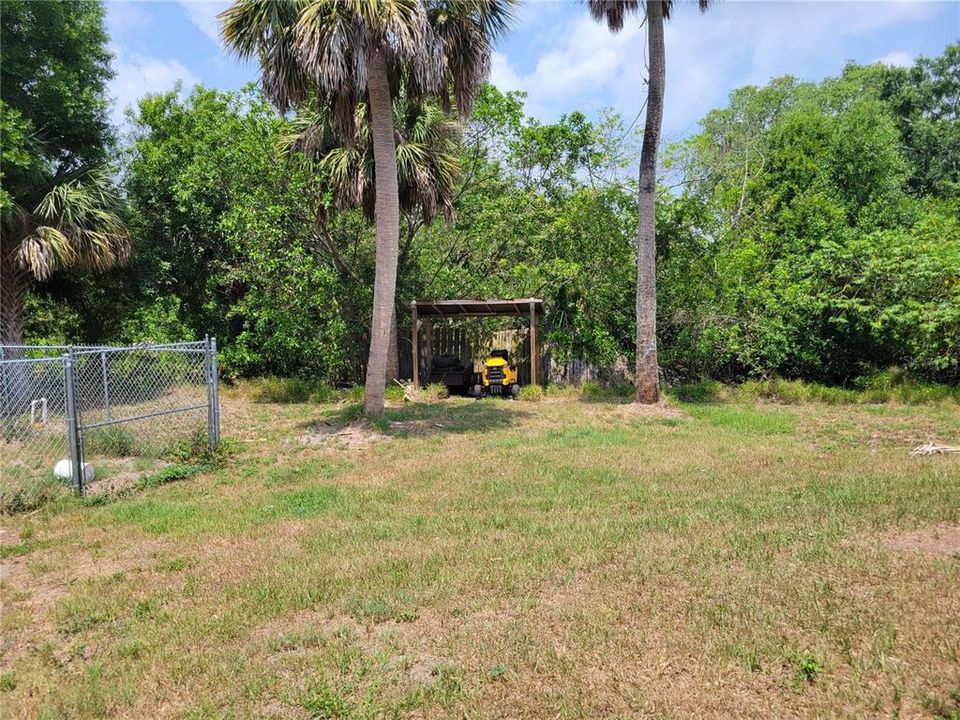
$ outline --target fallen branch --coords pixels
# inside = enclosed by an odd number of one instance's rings
[[[931,442],[929,442],[913,449],[910,453],[911,456],[925,456],[939,454],[960,453],[960,447],[941,445],[937,445]]]

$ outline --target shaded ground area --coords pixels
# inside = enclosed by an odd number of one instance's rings
[[[909,457],[910,448],[928,440],[956,444],[960,438],[960,405],[834,407],[733,402],[680,403],[653,413],[575,396],[550,396],[538,403],[459,399],[393,408],[381,422],[362,423],[352,405],[252,404],[244,388],[224,392],[223,428],[239,445],[227,467],[96,505],[64,500],[3,521],[0,712],[3,717],[336,718],[431,717],[955,717],[960,710],[960,561],[956,553],[960,512],[960,456]]]

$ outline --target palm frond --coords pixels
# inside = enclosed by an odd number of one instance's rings
[[[305,71],[295,50],[294,25],[305,4],[304,0],[237,0],[219,15],[221,33],[225,46],[242,59],[258,59],[262,67],[261,83],[265,93],[282,111],[286,111],[306,95],[308,87]]]
[[[58,269],[73,265],[100,271],[127,261],[130,253],[129,235],[119,216],[121,201],[113,189],[109,175],[102,169],[90,171],[78,178],[55,184],[29,213],[22,211],[16,225],[18,230],[16,254],[19,263],[30,271],[37,279],[46,280]]]
[[[626,16],[632,14],[645,13],[645,6],[642,10],[640,0],[587,0],[588,7],[591,15],[596,21],[606,21],[610,30],[617,33],[623,28]],[[665,19],[669,19],[675,0],[662,0],[662,11]],[[712,0],[696,0],[697,5],[700,12],[707,12]]]

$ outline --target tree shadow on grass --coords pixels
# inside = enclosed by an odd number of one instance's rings
[[[307,432],[318,432],[335,436],[349,429],[366,429],[375,439],[417,437],[452,434],[484,433],[515,426],[523,419],[530,415],[529,411],[518,408],[515,402],[493,398],[478,400],[459,398],[448,399],[427,403],[410,403],[397,407],[388,407],[380,418],[368,420],[363,416],[362,403],[353,403],[340,406],[327,411],[320,420],[304,423],[299,427]]]
[[[586,385],[581,388],[578,399],[580,402],[598,404],[623,404],[632,402],[634,398],[634,390],[633,386],[624,386],[618,385],[614,386]]]

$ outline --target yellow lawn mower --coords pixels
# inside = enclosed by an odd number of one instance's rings
[[[484,361],[480,377],[481,382],[476,389],[476,395],[492,395],[508,397],[515,397],[519,394],[520,388],[517,367],[510,367],[508,351],[502,349],[492,351],[491,356]]]

